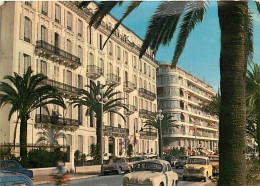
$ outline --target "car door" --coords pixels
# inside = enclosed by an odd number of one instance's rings
[[[128,162],[127,164],[126,159],[123,158],[121,161],[123,170],[127,171],[128,169]]]
[[[166,182],[167,186],[172,186],[174,181],[175,181],[174,178],[174,172],[173,172],[170,164],[167,164],[166,179],[167,179]]]

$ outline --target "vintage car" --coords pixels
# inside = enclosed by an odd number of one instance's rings
[[[218,175],[219,173],[219,155],[209,155],[206,157],[209,157],[210,162],[213,168],[213,169],[212,172],[213,170],[213,175]]]
[[[144,160],[139,162],[134,165],[134,169],[132,173],[130,173],[126,174],[123,178],[123,186],[135,186],[139,185],[154,186],[176,186],[178,182],[178,174],[172,171],[170,163],[164,160],[161,160],[155,159],[153,160]]]
[[[102,171],[104,175],[105,175],[109,173],[115,173],[120,174],[124,172],[131,172],[133,168],[133,164],[128,162],[127,159],[123,158],[111,158],[108,162],[108,164],[104,164],[103,167]]]
[[[22,174],[16,172],[4,171],[0,170],[0,185],[3,186],[34,186],[34,185],[30,178]]]
[[[15,172],[23,174],[27,176],[31,179],[33,179],[33,172],[30,170],[28,170],[24,168],[17,162],[13,160],[4,160],[0,161],[0,170],[4,170],[7,171]]]
[[[182,155],[182,157],[181,155],[175,163],[175,165],[176,169],[181,168],[183,168],[186,164],[188,160],[189,156],[187,155]]]
[[[188,160],[188,161],[183,170],[183,180],[185,180],[188,178],[197,178],[202,179],[206,182],[209,178],[212,178],[212,166],[208,157],[198,156],[191,156]]]

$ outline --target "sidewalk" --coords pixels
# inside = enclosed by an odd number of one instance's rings
[[[89,178],[96,177],[100,174],[96,173],[71,173],[70,175],[69,173],[70,180],[74,180],[78,179]],[[34,185],[46,184],[51,183],[51,176],[47,175],[36,175],[38,176],[34,176],[34,180],[33,181]]]

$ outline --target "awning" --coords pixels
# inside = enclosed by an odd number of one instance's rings
[[[214,126],[215,126],[212,122],[208,121],[207,121],[209,125]]]
[[[182,87],[181,90],[184,94],[185,92],[185,91]]]
[[[191,117],[190,118],[192,122],[194,122],[196,121]]]
[[[185,117],[186,117],[186,114],[184,113],[181,114]]]
[[[189,125],[189,130],[194,130],[194,127],[190,126]]]

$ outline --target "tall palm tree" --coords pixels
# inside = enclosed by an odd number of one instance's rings
[[[129,109],[121,102],[125,99],[117,96],[122,93],[119,91],[114,91],[115,84],[112,84],[107,87],[105,85],[101,85],[100,83],[96,84],[94,81],[90,81],[90,85],[86,87],[90,90],[82,90],[84,89],[79,90],[80,97],[72,98],[72,100],[71,104],[74,104],[74,107],[78,106],[83,105],[87,107],[86,115],[92,115],[92,113],[95,113],[96,121],[96,129],[97,143],[97,147],[100,151],[102,137],[101,134],[101,104],[100,100],[98,100],[96,96],[100,94],[100,90],[103,89],[104,90],[103,99],[108,101],[103,103],[103,114],[108,113],[114,113],[118,115],[125,120],[124,115],[119,112],[119,108]]]
[[[220,122],[219,135],[220,167],[220,172],[219,185],[245,185],[245,167],[246,163],[245,158],[246,108],[245,99],[245,82],[247,62],[252,59],[253,53],[253,41],[252,43],[253,33],[252,18],[247,1],[231,2],[233,1],[218,1],[218,13],[221,35],[220,70],[221,80],[220,84],[221,94]],[[161,44],[166,45],[172,40],[178,24],[180,22],[180,27],[173,59],[172,62],[172,67],[175,67],[184,48],[188,37],[197,24],[202,22],[207,5],[204,1],[174,1],[170,2],[161,2],[155,13],[151,18],[140,53],[140,59],[148,47],[156,52]],[[121,2],[102,2],[98,4],[98,9],[90,21],[90,25],[99,26],[104,16],[110,12],[115,5],[120,5]],[[121,20],[134,10],[139,4],[131,2]],[[260,6],[257,2],[257,10],[260,11]],[[84,8],[84,1],[80,4]]]
[[[65,139],[66,141],[66,135],[58,129],[56,129],[51,128],[51,129],[41,131],[43,132],[38,132],[37,135],[41,136],[37,139],[36,144],[43,143],[51,147],[55,146],[59,146],[58,140],[61,138]]]
[[[60,106],[64,108],[66,107],[64,103],[63,98],[58,93],[57,89],[49,85],[44,85],[44,81],[48,78],[45,75],[39,74],[33,75],[32,73],[31,67],[29,67],[26,72],[26,73],[21,76],[14,72],[14,76],[8,75],[4,76],[4,80],[7,80],[11,83],[0,82],[0,107],[4,107],[6,105],[10,105],[11,107],[8,117],[9,122],[14,113],[17,113],[18,117],[20,121],[20,156],[22,157],[22,161],[26,159],[27,149],[27,122],[30,117],[30,113],[36,109],[41,107],[48,112],[47,104],[55,104]]]
[[[151,117],[147,120],[144,123],[144,127],[148,126],[154,128],[158,130],[158,134],[159,152],[159,156],[162,157],[162,153],[163,147],[160,145],[163,144],[163,141],[161,143],[161,139],[163,140],[163,136],[161,138],[160,124],[161,121],[162,134],[162,136],[168,128],[169,130],[169,128],[174,130],[174,128],[178,128],[178,125],[174,123],[177,121],[170,119],[172,118],[169,114],[165,113],[163,113],[164,118],[160,121],[158,118],[154,117]]]
[[[247,73],[246,83],[247,99],[248,106],[254,110],[255,112],[256,130],[256,140],[258,144],[258,153],[260,150],[260,66],[253,62],[249,65],[251,69],[252,70],[248,70]],[[260,157],[260,153],[259,154],[259,158]]]

